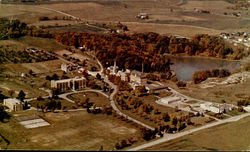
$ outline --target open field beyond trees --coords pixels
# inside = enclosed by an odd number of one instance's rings
[[[200,99],[213,102],[221,103],[225,102],[230,104],[234,104],[237,105],[237,103],[239,100],[243,100],[250,96],[249,92],[250,88],[249,89],[250,84],[250,80],[248,77],[245,82],[237,84],[223,85],[219,85],[214,87],[208,88],[200,88],[199,86],[195,85],[191,85],[185,89],[180,89],[180,93],[181,92],[191,97]],[[195,93],[195,92],[199,92],[200,93]],[[222,79],[224,78],[219,78]]]
[[[242,15],[241,19],[231,15],[224,15],[224,13],[231,14],[236,11],[228,8],[235,6],[225,1],[183,1],[179,0],[153,1],[152,0],[146,1],[121,1],[109,1],[87,2],[67,3],[67,8],[63,3],[53,4],[29,5],[0,4],[0,11],[1,17],[17,18],[31,25],[40,26],[57,26],[72,25],[65,28],[50,29],[56,31],[66,31],[70,29],[81,31],[98,31],[98,29],[93,29],[90,27],[82,25],[75,25],[79,23],[71,19],[67,20],[61,19],[67,15],[55,11],[59,11],[80,18],[85,22],[98,23],[120,22],[128,26],[131,31],[136,32],[146,32],[144,31],[156,32],[160,34],[168,34],[181,35],[187,37],[191,37],[197,33],[206,34],[217,34],[224,31],[249,30],[249,10],[238,10]],[[149,20],[144,20],[136,19],[135,16],[141,12],[149,13]],[[210,11],[210,13],[198,13],[193,10],[198,9]],[[41,17],[50,17],[49,21],[40,20]],[[150,24],[144,24],[146,23],[152,23]]]
[[[119,142],[124,139],[126,140],[132,137],[139,142],[141,141],[140,135],[140,131],[136,127],[131,124],[117,119],[112,116],[109,116],[101,114],[93,115],[95,114],[89,114],[85,111],[79,112],[48,113],[38,113],[41,117],[51,124],[50,126],[32,129],[26,129],[15,121],[13,117],[8,123],[1,124],[0,129],[1,135],[7,139],[10,143],[6,149],[54,149],[63,150],[67,149],[78,150],[98,150],[102,145],[105,150],[112,150],[117,142]],[[18,112],[19,116],[26,115],[22,112]],[[36,111],[31,111],[28,113],[32,114],[37,113]]]
[[[176,150],[174,151],[183,150],[198,150],[205,151],[210,150],[214,151],[219,150],[228,150],[233,151],[248,150],[250,149],[249,144],[250,146],[249,142],[250,128],[249,130],[250,117],[246,117],[236,122],[229,123],[210,128],[187,135],[170,141],[162,144],[156,145],[152,147],[143,150]]]

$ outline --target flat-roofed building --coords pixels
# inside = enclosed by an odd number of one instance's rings
[[[203,103],[205,104],[200,104],[200,106],[203,110],[210,111],[216,113],[223,113],[234,109],[236,107],[233,105],[228,104],[224,104],[208,103]]]
[[[4,106],[8,107],[11,111],[19,111],[23,110],[23,103],[19,100],[15,98],[7,98],[9,99],[4,99]]]

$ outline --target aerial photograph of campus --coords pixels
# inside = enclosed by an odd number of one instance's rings
[[[250,0],[0,0],[0,150],[48,150],[111,151],[250,151]]]

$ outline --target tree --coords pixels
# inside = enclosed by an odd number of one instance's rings
[[[115,146],[116,149],[121,149],[121,147],[119,143],[116,143]]]
[[[178,88],[182,87],[186,87],[186,83],[182,81],[179,81],[175,84],[179,87]]]
[[[100,146],[99,151],[103,151],[103,146],[101,144],[101,148]]]
[[[60,110],[62,106],[60,101],[58,102],[57,103],[57,109]]]
[[[26,100],[24,103],[24,110],[28,109],[29,107],[28,106],[28,102]]]
[[[168,113],[166,112],[163,116],[164,121],[167,122],[170,120],[170,117]]]
[[[37,102],[36,108],[39,109],[40,109],[40,106]]]
[[[29,73],[32,77],[33,75],[33,71],[31,70],[29,70]]]
[[[47,86],[47,82],[44,82],[42,85],[42,87],[46,88]]]
[[[96,78],[99,80],[101,80],[101,75],[98,73],[97,72]]]
[[[9,119],[10,117],[10,115],[5,111],[3,106],[0,106],[0,121],[3,122],[4,122],[4,119]]]
[[[60,90],[56,88],[52,88],[52,98],[57,98],[60,92]]]
[[[85,68],[82,73],[82,74],[86,79],[88,75],[88,73],[86,69]]]
[[[127,141],[126,140],[122,140],[121,143],[121,148],[123,148],[127,146]]]
[[[18,99],[20,99],[20,101],[24,102],[22,101],[24,100],[26,95],[23,91],[24,90],[20,90],[19,94],[18,95]]]
[[[192,124],[191,119],[189,117],[187,120],[187,124],[190,125]]]
[[[14,90],[9,90],[8,93],[12,98],[15,92]]]
[[[45,76],[47,77],[45,79],[50,81],[51,80],[53,79],[49,76]]]
[[[177,131],[180,131],[181,129],[181,122],[179,120],[176,125]]]
[[[5,111],[3,106],[0,106],[0,121],[3,122],[4,122],[4,119],[9,119],[10,118],[10,114],[9,116],[8,113]]]
[[[171,121],[173,125],[177,126],[175,125],[177,125],[177,121],[178,121],[175,115],[174,117],[172,117]]]
[[[53,80],[58,80],[59,78],[57,74],[53,74],[52,79]]]
[[[239,106],[238,109],[239,112],[244,112],[244,110],[242,106]]]
[[[92,89],[96,88],[95,87],[95,81],[93,80],[89,80],[88,84],[88,88],[89,87]]]

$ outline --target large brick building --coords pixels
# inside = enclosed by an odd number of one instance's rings
[[[56,88],[60,90],[61,91],[72,90],[76,90],[81,89],[86,87],[86,79],[83,77],[79,77],[81,78],[76,77],[76,78],[65,79],[59,80],[51,80],[51,88]]]

